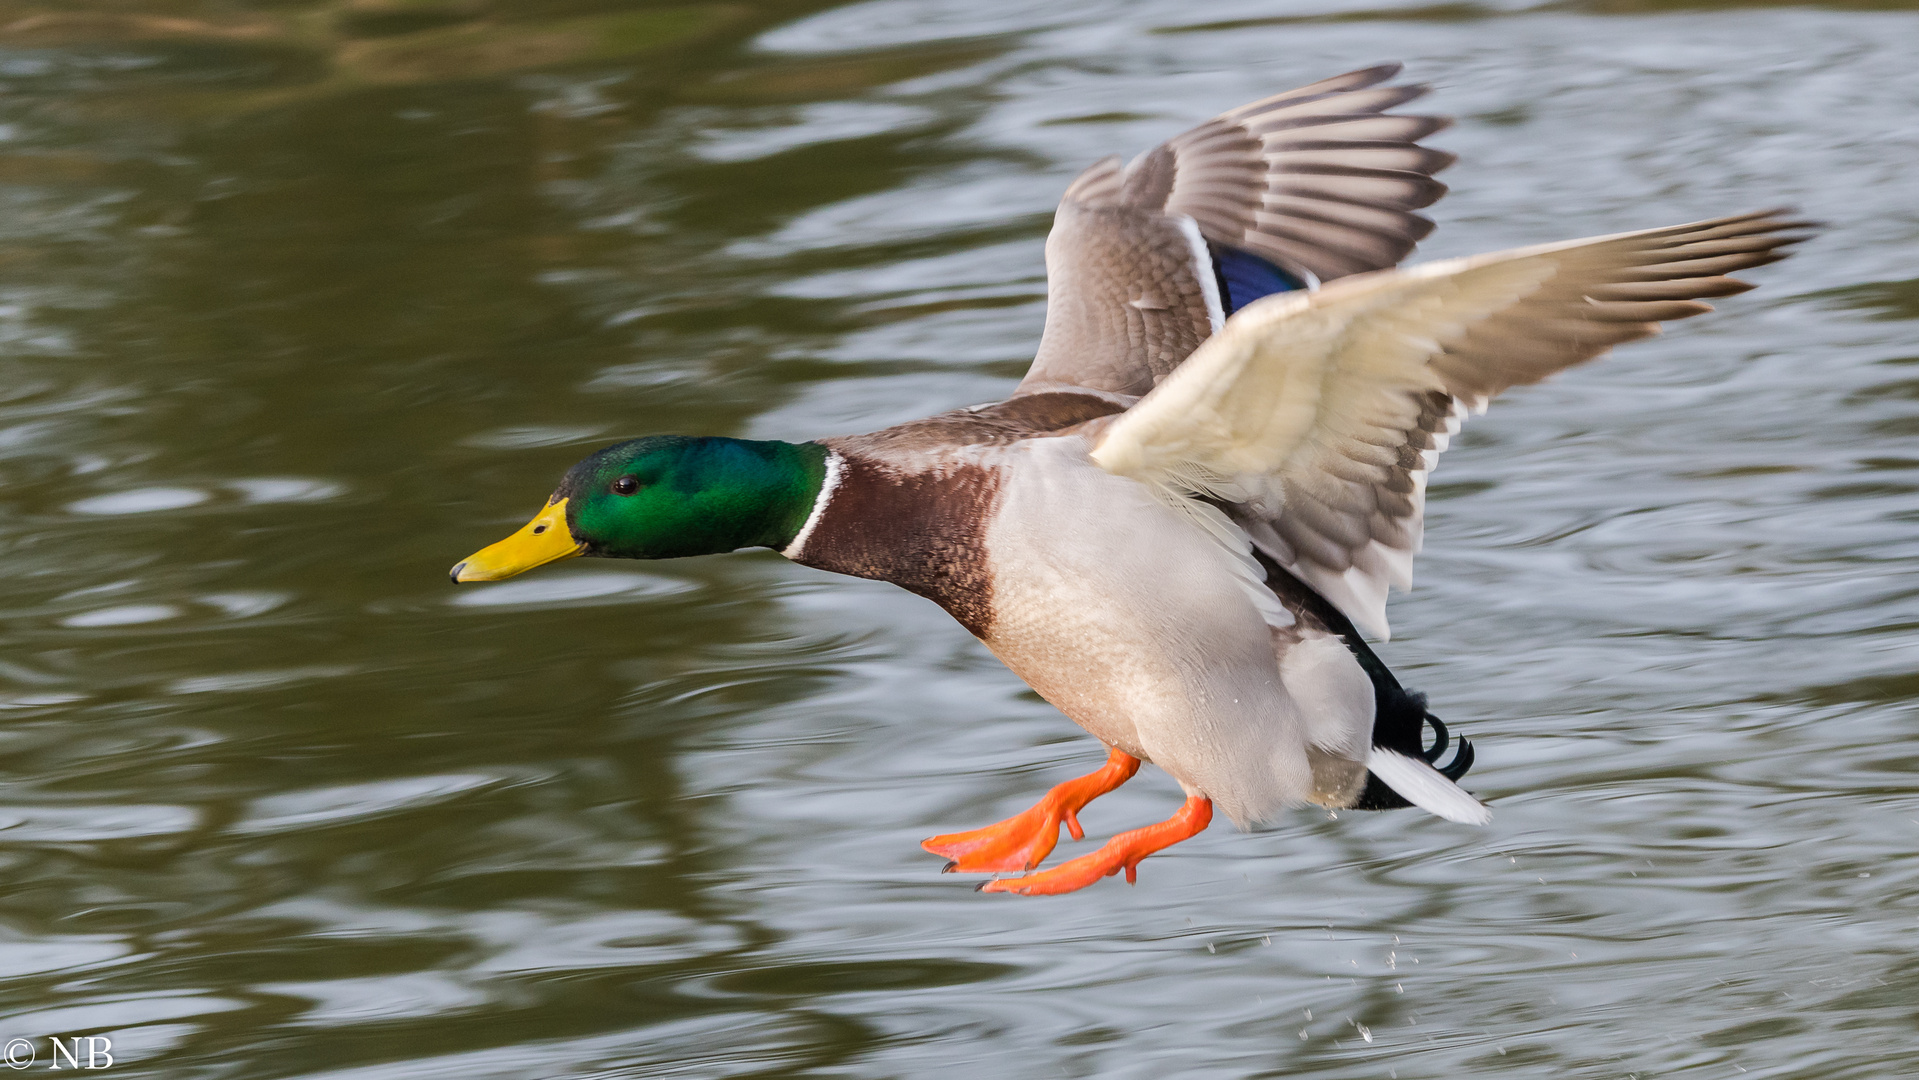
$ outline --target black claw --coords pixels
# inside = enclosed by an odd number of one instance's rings
[[[941,871],[942,874],[955,872],[958,866],[957,860],[949,860],[943,867]]]

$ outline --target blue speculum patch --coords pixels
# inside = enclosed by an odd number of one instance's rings
[[[1270,294],[1307,288],[1305,281],[1265,260],[1244,251],[1215,244],[1209,244],[1225,314],[1230,315],[1253,301]]]

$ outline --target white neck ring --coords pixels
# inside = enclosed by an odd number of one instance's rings
[[[797,559],[822,517],[841,480],[844,461],[838,453],[829,449],[825,463],[825,475],[818,496],[803,526],[790,543],[779,552],[788,559]]]

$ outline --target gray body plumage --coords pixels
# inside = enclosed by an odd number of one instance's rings
[[[995,618],[985,644],[1030,686],[1102,741],[1164,768],[1191,794],[1206,796],[1241,827],[1268,821],[1285,807],[1310,802],[1348,806],[1362,788],[1374,710],[1372,683],[1337,636],[1301,628],[1244,549],[1236,551],[1134,482],[1094,467],[1084,435],[1027,440],[1003,451],[1001,502],[986,536]]]

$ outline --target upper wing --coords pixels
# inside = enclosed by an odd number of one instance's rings
[[[1712,310],[1696,298],[1732,295],[1752,287],[1724,274],[1782,259],[1804,225],[1767,212],[1440,262],[1353,278],[1314,292],[1271,297],[1239,315],[1148,395],[1107,427],[1091,456],[1102,467],[1174,494],[1225,500],[1229,514],[1263,549],[1370,633],[1388,636],[1384,607],[1388,584],[1409,588],[1411,562],[1421,543],[1425,478],[1461,418],[1507,387],[1536,381],[1624,342],[1658,333],[1659,323]]]
[[[1019,393],[1071,384],[1130,395],[1144,394],[1210,336],[1232,312],[1262,295],[1397,264],[1433,226],[1414,211],[1435,201],[1446,189],[1431,177],[1454,157],[1415,144],[1449,122],[1442,118],[1384,113],[1427,92],[1423,86],[1381,87],[1400,67],[1387,65],[1342,75],[1232,110],[1164,143],[1122,169],[1116,158],[1094,164],[1065,193],[1046,246],[1049,313],[1037,357]]]
[[[948,457],[955,446],[1002,445],[1031,438],[1069,434],[1092,422],[1123,412],[1136,399],[1081,390],[1063,390],[1015,396],[1006,400],[941,413],[865,434],[837,437],[829,441],[834,448],[894,461],[904,461],[919,457],[928,461]]]

